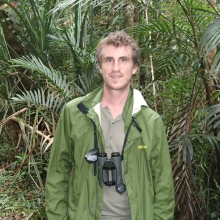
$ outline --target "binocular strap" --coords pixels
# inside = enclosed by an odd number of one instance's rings
[[[124,150],[127,140],[131,125],[135,126],[139,132],[142,132],[142,130],[138,124],[135,120],[136,119],[133,115],[132,118],[131,124],[130,124],[126,133],[123,145],[121,156],[121,160],[125,159],[123,157]]]
[[[98,150],[98,142],[96,130],[96,126],[93,120],[91,120],[93,124],[94,128],[94,148],[97,148]],[[97,173],[96,166],[97,161],[95,161],[94,164],[94,175],[95,177]]]

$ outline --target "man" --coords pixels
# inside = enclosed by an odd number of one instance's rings
[[[173,220],[174,204],[174,195],[172,173],[168,147],[164,127],[160,116],[148,107],[140,92],[132,89],[130,85],[132,76],[137,70],[139,66],[139,48],[134,39],[122,31],[117,31],[110,34],[99,42],[96,53],[100,72],[104,80],[104,86],[83,97],[75,99],[67,104],[60,117],[58,124],[50,158],[46,186],[46,211],[49,220],[59,220],[63,219],[78,220],[148,220]],[[107,154],[108,160],[103,159],[104,152]],[[115,152],[119,152],[120,156],[115,158]],[[120,184],[115,182],[116,174]],[[116,158],[119,162],[111,162]],[[120,176],[122,171],[122,180]]]

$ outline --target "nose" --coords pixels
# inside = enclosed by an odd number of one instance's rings
[[[112,70],[116,72],[120,70],[119,62],[118,61],[114,61],[116,62],[113,62]]]

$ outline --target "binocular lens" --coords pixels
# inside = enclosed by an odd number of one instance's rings
[[[117,157],[120,156],[120,153],[118,152],[114,152],[110,155],[113,157]]]
[[[107,153],[103,152],[104,153],[99,153],[99,155],[97,156],[102,157],[107,157]]]

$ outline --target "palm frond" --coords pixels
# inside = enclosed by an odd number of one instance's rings
[[[150,17],[148,23],[144,22],[140,25],[134,28],[132,33],[139,38],[141,44],[141,48],[144,53],[150,54],[153,58],[155,72],[157,73],[157,79],[163,76],[171,76],[176,74],[181,71],[185,71],[186,66],[192,66],[192,60],[198,63],[201,57],[199,50],[199,39],[203,32],[206,25],[211,23],[212,16],[209,16],[205,10],[207,10],[211,8],[205,4],[207,3],[196,0],[192,2],[186,1],[183,2],[179,1],[175,2],[175,7],[163,1],[157,3],[145,4],[141,1],[149,11],[159,11],[159,18],[157,19]]]
[[[79,85],[75,84],[76,89],[81,95],[85,95],[87,94],[96,88],[102,85],[103,83],[102,77],[98,74],[97,75],[97,71],[93,70],[95,72],[87,74],[82,74],[84,75],[79,76]]]
[[[163,101],[164,105],[163,109],[167,109],[164,115],[165,119],[165,123],[168,128],[169,141],[170,151],[173,158],[172,167],[173,165],[174,180],[176,200],[176,206],[181,206],[181,213],[176,212],[176,216],[181,215],[181,216],[177,217],[181,219],[185,216],[189,216],[185,219],[194,219],[201,214],[200,206],[202,205],[202,201],[194,195],[198,195],[198,190],[193,176],[193,172],[191,162],[192,162],[195,148],[194,144],[195,140],[199,141],[204,140],[209,140],[212,144],[215,143],[216,145],[216,137],[199,133],[192,133],[191,128],[192,119],[194,114],[193,111],[194,107],[198,104],[203,93],[195,92],[201,89],[199,80],[196,76],[193,84],[190,80],[186,78],[180,79],[173,79],[168,82],[164,83],[165,92],[163,94]],[[170,101],[166,103],[166,99]]]
[[[220,22],[220,16],[216,14],[215,19],[214,17],[213,22],[206,27],[205,30],[204,34],[202,36],[200,45],[200,49],[201,53],[205,54],[206,58],[212,50],[219,47],[220,43],[220,32],[219,28]],[[211,74],[215,73],[215,74],[219,72],[220,66],[220,54],[219,50],[218,50],[212,65],[210,72]]]
[[[85,5],[88,6],[92,5],[96,6],[94,5],[99,5],[104,2],[106,1],[104,0],[98,0],[94,1],[88,0],[84,1],[86,0],[64,0],[59,2],[58,2],[54,8],[50,10],[49,14],[53,14],[59,11],[63,11],[64,10],[68,7],[72,7],[70,8],[77,6],[75,5],[80,5],[80,7],[84,7]]]
[[[11,62],[15,64],[13,67],[21,67],[35,71],[39,73],[49,79],[51,83],[55,86],[64,97],[67,98],[72,95],[73,91],[73,90],[71,87],[71,82],[67,82],[67,81],[62,75],[59,71],[54,70],[53,68],[49,68],[43,64],[43,63],[40,59],[35,57],[36,56],[31,55],[30,57],[26,56],[20,58],[14,59],[11,60]]]
[[[47,95],[42,87],[38,89],[33,91],[29,91],[21,92],[21,96],[20,94],[16,94],[16,96],[12,97],[12,100],[16,102],[23,103],[24,106],[29,106],[33,105],[40,109],[45,109],[55,113],[55,114],[59,115],[62,109],[66,102],[65,103],[65,98],[60,95],[48,90]]]
[[[211,106],[204,109],[201,115],[204,116],[205,116],[205,121],[208,122],[207,125],[212,126],[214,127],[212,128],[216,128],[219,127],[220,123],[220,104],[216,104],[216,105]]]
[[[2,68],[6,61],[10,59],[10,55],[7,44],[3,31],[3,29],[0,23],[0,59],[1,57],[0,62],[0,67],[2,70],[1,66]]]

